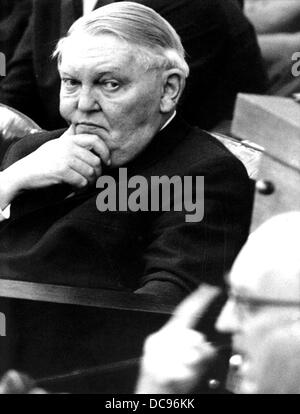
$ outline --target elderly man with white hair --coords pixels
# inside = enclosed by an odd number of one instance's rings
[[[11,147],[7,154],[4,170],[0,173],[0,205],[4,221],[0,230],[0,273],[3,278],[69,285],[133,291],[155,296],[158,301],[177,302],[200,283],[222,285],[224,273],[230,266],[246,238],[250,219],[251,195],[249,180],[244,166],[218,142],[206,133],[185,123],[175,112],[184,88],[189,71],[180,39],[171,25],[150,8],[131,2],[118,2],[98,9],[75,22],[66,37],[60,40],[55,51],[61,78],[60,111],[69,125],[68,129],[26,137]],[[188,178],[194,179],[179,197],[168,188],[168,193],[155,178],[163,176],[182,184]],[[156,200],[149,201],[149,188],[156,194],[162,189],[168,205],[157,205]],[[186,218],[197,201],[204,203],[203,217]],[[202,198],[198,177],[204,177],[204,189]],[[103,176],[110,185],[108,189],[98,182]],[[133,192],[133,183],[138,181],[143,184]]]
[[[299,393],[300,361],[299,357],[300,309],[300,266],[299,255],[300,233],[300,212],[291,212],[274,217],[265,223],[251,235],[235,261],[228,278],[229,288],[228,299],[216,323],[217,330],[232,334],[232,347],[235,355],[232,360],[236,365],[234,370],[229,375],[226,386],[236,393]],[[202,287],[182,303],[164,328],[147,339],[141,373],[137,388],[137,393],[185,393],[194,391],[207,380],[212,386],[216,386],[216,380],[209,381],[211,367],[218,352],[214,345],[207,342],[205,336],[194,329],[195,322],[203,312],[203,304],[200,300]],[[213,299],[217,292],[210,288],[207,297]]]
[[[206,129],[211,129],[224,120],[232,117],[235,98],[238,92],[253,93],[263,93],[266,89],[266,77],[254,30],[238,5],[239,0],[192,0],[188,1],[176,0],[134,0],[135,2],[152,8],[166,19],[177,31],[187,52],[191,73],[189,82],[178,110],[188,122]],[[59,76],[55,62],[49,58],[57,40],[66,34],[68,29],[78,18],[92,10],[116,2],[112,0],[34,0],[31,19],[22,39],[7,70],[7,75],[1,83],[0,94],[0,102],[16,109],[30,117],[43,128],[50,130],[67,127],[59,112]],[[5,0],[10,4],[13,0]]]

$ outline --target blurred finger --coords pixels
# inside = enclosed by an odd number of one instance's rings
[[[175,324],[178,326],[185,328],[193,329],[203,316],[208,308],[221,292],[220,288],[208,285],[201,285],[196,291],[191,294],[176,308],[174,313],[168,324]]]

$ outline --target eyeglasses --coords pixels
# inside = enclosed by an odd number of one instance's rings
[[[235,305],[238,313],[240,317],[244,317],[244,316],[252,314],[253,315],[257,312],[263,308],[267,307],[288,308],[300,308],[300,301],[278,300],[274,299],[253,297],[239,294],[229,291],[228,294],[228,300],[233,302]]]

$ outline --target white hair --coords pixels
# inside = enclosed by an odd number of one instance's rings
[[[152,9],[143,5],[137,3],[124,1],[113,3],[99,8],[76,21],[69,30],[67,36],[61,39],[57,45],[53,55],[60,62],[62,57],[63,51],[70,39],[75,36],[82,34],[88,34],[93,36],[97,36],[103,34],[112,34],[130,44],[135,45],[140,48],[140,52],[137,57],[145,67],[146,69],[159,68],[169,69],[176,68],[182,72],[186,79],[189,74],[189,68],[185,58],[185,52],[179,36],[173,27],[162,17]]]

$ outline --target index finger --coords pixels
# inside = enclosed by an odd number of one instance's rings
[[[70,124],[68,129],[64,132],[63,136],[69,136],[76,135],[76,131],[75,126],[74,124]]]
[[[75,140],[78,145],[82,147],[92,151],[101,158],[101,159],[105,164],[109,166],[111,163],[111,158],[110,151],[107,145],[106,144],[99,136],[90,134],[79,134],[75,136]]]
[[[180,327],[186,328],[193,329],[199,321],[204,315],[208,308],[221,292],[220,288],[204,284],[202,285],[185,299],[183,301],[176,309],[168,324],[173,324],[180,325]]]

